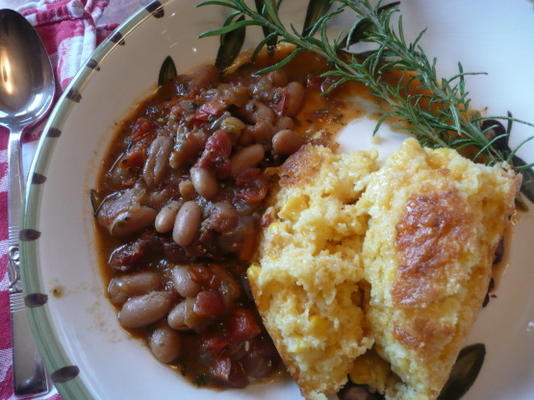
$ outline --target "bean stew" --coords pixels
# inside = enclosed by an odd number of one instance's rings
[[[256,310],[246,279],[246,269],[255,252],[266,198],[273,178],[264,171],[280,164],[312,138],[312,134],[321,129],[335,131],[344,123],[346,107],[336,95],[320,96],[328,82],[318,77],[324,65],[315,55],[301,54],[282,70],[257,77],[253,71],[274,61],[272,54],[224,75],[212,65],[201,66],[189,74],[178,76],[160,88],[120,125],[102,166],[97,188],[100,201],[95,213],[102,261],[101,270],[107,285],[107,295],[117,309],[119,323],[132,334],[144,339],[156,359],[176,367],[196,384],[217,387],[243,387],[252,382],[275,376],[284,368]]]

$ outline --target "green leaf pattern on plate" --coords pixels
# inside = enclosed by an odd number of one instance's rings
[[[177,76],[177,72],[175,64],[171,56],[167,56],[163,62],[160,69],[158,80],[158,86],[162,86],[169,82]]]

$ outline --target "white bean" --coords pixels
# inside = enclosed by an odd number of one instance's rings
[[[299,112],[304,100],[305,90],[304,86],[298,82],[294,81],[289,83],[287,87],[287,91],[286,100],[284,106],[284,114],[293,117]]]
[[[173,144],[173,140],[167,136],[158,136],[152,142],[148,150],[148,156],[143,169],[143,177],[146,183],[149,187],[159,183],[165,176],[169,162],[169,156],[171,152]]]
[[[262,143],[266,144],[270,142],[274,133],[274,128],[272,124],[266,121],[261,120],[253,125],[247,125],[240,139],[240,144],[245,145],[249,145],[253,143]]]
[[[160,210],[156,216],[155,221],[155,228],[157,232],[162,233],[166,233],[172,230],[176,216],[180,208],[181,203],[177,201],[172,201],[167,204]]]
[[[191,179],[194,189],[202,196],[207,199],[211,199],[217,194],[218,190],[218,184],[215,178],[212,173],[208,170],[204,168],[197,168],[195,167],[190,170]]]
[[[272,141],[273,150],[278,153],[288,155],[292,154],[298,150],[305,142],[305,138],[302,136],[289,129],[284,129],[275,134]]]
[[[188,330],[192,328],[188,324],[192,316],[195,299],[190,296],[183,301],[177,304],[169,313],[167,320],[170,327],[177,330]]]
[[[292,118],[287,116],[281,116],[278,120],[275,127],[276,131],[279,131],[285,129],[292,129],[294,126],[294,122]]]
[[[245,107],[246,116],[253,122],[256,123],[260,121],[264,121],[272,124],[275,119],[275,114],[273,110],[261,101],[252,101],[247,103]]]
[[[147,271],[115,277],[109,282],[108,291],[112,303],[120,305],[127,301],[128,298],[134,296],[138,296],[146,294],[154,290],[158,290],[162,285],[161,275],[159,273]]]
[[[154,292],[141,296],[131,298],[123,305],[121,310],[118,315],[119,321],[124,328],[139,328],[153,323],[164,317],[170,310],[172,303],[172,294],[169,292],[158,291],[160,292]]]
[[[239,151],[232,157],[231,162],[231,167],[232,175],[235,176],[249,168],[254,167],[264,159],[265,153],[263,146],[260,144],[254,144],[244,148]]]
[[[277,87],[283,86],[287,84],[288,80],[287,74],[283,71],[279,70],[275,71],[273,71],[268,74],[267,77],[272,83],[275,86],[279,86]]]
[[[201,207],[193,201],[188,201],[182,205],[175,218],[172,236],[174,241],[181,246],[186,246],[192,243],[200,228],[202,212]]]
[[[149,342],[151,350],[155,357],[160,361],[164,363],[169,363],[175,360],[179,356],[182,342],[180,334],[171,328],[166,324],[162,324],[153,331]]]
[[[179,189],[180,193],[184,200],[191,200],[195,198],[196,192],[194,187],[191,181],[187,179],[188,180],[181,181],[179,184]]]
[[[155,210],[149,207],[143,206],[139,206],[123,211],[116,216],[109,227],[109,231],[112,236],[119,237],[125,237],[139,232],[153,223],[156,216]]]
[[[181,266],[177,266],[172,269],[172,279],[174,286],[175,290],[183,297],[194,297],[200,290],[200,285],[193,280],[191,275],[187,267]]]

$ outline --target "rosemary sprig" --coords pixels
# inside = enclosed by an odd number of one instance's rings
[[[264,33],[264,35],[267,39],[266,42],[269,52],[273,52],[275,48],[277,43],[277,39],[276,35],[271,35],[271,33],[273,33],[271,29],[265,26],[261,26]],[[263,9],[264,1],[265,0],[255,0],[255,3],[257,11],[261,13]],[[281,0],[278,0],[277,5],[278,8],[280,6]]]
[[[392,18],[399,10],[392,4],[382,5],[382,0],[373,6],[369,0],[324,0],[326,12],[317,18],[302,34],[291,25],[287,26],[282,22],[278,12],[279,0],[264,0],[262,9],[251,9],[244,0],[201,1],[197,6],[218,5],[233,9],[235,14],[245,16],[244,20],[204,33],[201,37],[219,35],[250,25],[260,26],[278,38],[278,42],[292,44],[295,48],[288,56],[277,63],[257,72],[261,74],[281,68],[302,51],[311,51],[325,58],[329,63],[329,70],[322,75],[338,79],[329,90],[350,81],[365,84],[372,94],[385,103],[389,110],[378,121],[375,132],[385,120],[396,119],[398,128],[416,137],[422,145],[429,147],[447,147],[459,150],[468,148],[474,151],[473,159],[490,165],[505,161],[524,174],[522,192],[534,203],[534,183],[530,164],[524,162],[516,154],[520,147],[534,138],[530,137],[514,149],[508,147],[506,139],[510,131],[496,135],[496,125],[487,121],[513,121],[531,126],[534,124],[515,119],[511,116],[484,117],[470,110],[470,100],[465,81],[466,76],[476,74],[464,72],[462,65],[458,63],[458,73],[447,79],[438,77],[436,70],[436,59],[430,60],[419,44],[424,30],[411,42],[405,39],[402,15],[394,25]],[[333,39],[327,35],[327,27],[332,18],[347,11],[355,13],[357,17],[349,30]],[[350,46],[357,40],[374,45],[375,50],[362,55],[350,53]],[[401,74],[394,85],[385,78],[392,73]],[[267,44],[264,39],[259,44],[255,53]]]

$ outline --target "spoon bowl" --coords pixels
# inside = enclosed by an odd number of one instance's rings
[[[41,40],[31,25],[19,13],[4,8],[0,13],[0,125],[9,129],[8,153],[9,183],[8,201],[9,235],[8,239],[10,308],[12,325],[13,367],[14,393],[16,397],[27,398],[49,392],[49,383],[40,356],[37,351],[27,319],[21,280],[19,260],[19,230],[24,189],[21,156],[21,136],[25,128],[35,124],[44,117],[53,102],[55,90],[55,81],[50,61]]]
[[[53,100],[55,89],[54,78],[49,58],[39,37],[31,25],[20,14],[11,10],[5,9],[0,11],[0,124],[12,129],[26,127],[39,121],[48,110]]]

